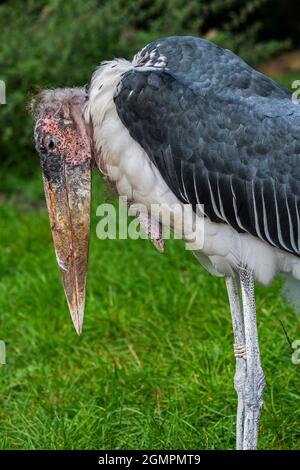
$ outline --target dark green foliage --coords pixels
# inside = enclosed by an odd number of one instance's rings
[[[286,39],[276,40],[276,33],[268,40],[260,40],[263,25],[266,5],[273,4],[268,0],[215,0],[211,1],[187,0],[79,0],[68,2],[61,0],[12,0],[0,3],[0,79],[5,80],[7,87],[7,106],[0,106],[0,151],[2,167],[15,169],[15,163],[23,173],[30,175],[37,166],[37,158],[33,152],[31,120],[25,106],[30,98],[39,88],[50,87],[81,85],[89,82],[92,71],[101,60],[119,56],[131,57],[135,52],[147,43],[159,37],[177,34],[189,34],[207,36],[221,45],[231,49],[240,54],[252,64],[256,64],[289,44]],[[269,25],[272,11],[271,5],[268,10]],[[0,175],[3,184],[4,170]]]

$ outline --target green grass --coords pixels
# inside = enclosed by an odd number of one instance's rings
[[[290,87],[292,87],[292,83],[297,80],[299,81],[300,79],[300,71],[298,72],[291,72],[282,76],[278,77],[276,79],[279,83],[292,91],[294,90]],[[297,89],[299,88],[299,85],[298,84]]]
[[[210,276],[185,249],[180,241],[168,240],[165,255],[159,254],[148,240],[113,240],[99,241],[96,236],[96,207],[106,196],[98,176],[94,183],[88,290],[84,331],[81,337],[77,337],[70,320],[54,255],[48,219],[44,206],[42,187],[39,176],[25,182],[4,171],[6,179],[0,178],[1,192],[7,195],[0,198],[0,339],[6,341],[8,363],[0,368],[0,449],[233,449],[235,445],[235,425],[236,399],[233,383],[235,363],[232,350],[232,332],[224,281]],[[290,348],[283,325],[291,341],[300,338],[300,320],[280,297],[281,282],[277,280],[270,288],[257,287],[258,323],[263,366],[267,381],[260,431],[259,449],[300,449],[300,366],[292,365]],[[300,74],[291,74],[278,80],[287,87]]]
[[[164,256],[157,252],[149,241],[114,240],[100,241],[95,235],[96,219],[93,215],[85,325],[83,335],[77,338],[69,317],[54,256],[47,215],[42,204],[42,189],[39,180],[33,180],[28,186],[35,189],[12,196],[1,204],[0,282],[0,339],[5,340],[7,348],[7,364],[0,369],[0,447],[4,449],[193,449],[234,449],[236,398],[233,386],[234,363],[230,317],[223,280],[211,277],[184,248],[180,241],[168,241]],[[291,351],[281,324],[281,319],[291,340],[300,338],[300,320],[281,300],[279,280],[270,289],[257,288],[257,303],[262,359],[267,381],[259,444],[262,449],[300,449],[300,396],[299,367],[291,363]],[[101,185],[96,177],[93,213],[104,197]]]

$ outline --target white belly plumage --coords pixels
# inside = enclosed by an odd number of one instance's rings
[[[123,73],[135,67],[132,63],[122,59],[117,59],[105,63],[98,68],[93,77],[90,90],[90,98],[85,110],[85,117],[87,121],[92,120],[94,133],[94,141],[101,160],[101,167],[105,172],[110,180],[114,182],[120,196],[125,196],[130,200],[152,209],[152,215],[158,219],[163,212],[166,216],[164,220],[170,220],[169,214],[174,212],[174,208],[181,204],[166,184],[159,172],[140,145],[132,138],[118,116],[113,99],[114,92]],[[228,224],[214,223],[205,216],[200,223],[185,224],[184,239],[188,245],[195,237],[194,229],[204,231],[200,234],[196,234],[196,238],[203,240],[203,246],[195,253],[201,263],[212,273],[216,275],[229,275],[240,266],[247,266],[252,269],[256,279],[263,284],[269,284],[277,273],[287,273],[292,275],[295,279],[300,280],[300,261],[297,257],[282,251],[251,235],[237,232]],[[173,218],[175,224],[171,227],[174,231],[181,230],[181,217],[176,218],[176,212]],[[160,213],[153,213],[153,205],[158,205]],[[196,217],[202,217],[193,213],[194,222]]]

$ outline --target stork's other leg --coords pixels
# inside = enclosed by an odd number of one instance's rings
[[[263,393],[265,385],[265,379],[261,364],[258,339],[258,334],[256,320],[255,293],[254,292],[254,280],[252,272],[243,269],[239,271],[240,277],[243,305],[244,323],[246,346],[246,355],[247,359],[246,378],[244,392],[245,415],[244,422],[243,450],[256,449],[257,445],[260,413],[263,403]]]
[[[244,390],[246,374],[246,353],[245,338],[243,313],[240,300],[240,287],[238,277],[226,277],[226,283],[231,313],[234,338],[234,351],[236,358],[236,370],[234,380],[234,384],[238,399],[236,427],[236,450],[243,450],[244,424]]]

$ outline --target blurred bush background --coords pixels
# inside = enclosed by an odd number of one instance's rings
[[[101,60],[119,56],[129,58],[147,43],[159,37],[170,35],[200,35],[234,51],[252,65],[257,66],[282,51],[299,46],[300,38],[299,31],[300,9],[296,7],[296,0],[91,0],[79,0],[68,2],[61,0],[10,0],[0,2],[0,78],[7,83],[7,105],[1,107],[0,122],[1,188],[6,189],[4,178],[7,167],[28,176],[37,168],[37,162],[32,153],[32,130],[30,118],[26,105],[31,96],[40,88],[88,84],[93,69]]]

